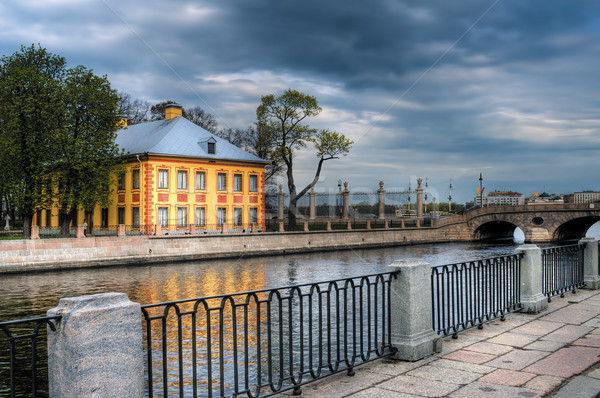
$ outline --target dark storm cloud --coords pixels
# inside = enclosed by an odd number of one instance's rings
[[[600,134],[598,66],[600,62],[600,3],[596,1],[546,1],[542,2],[465,0],[461,2],[377,0],[367,2],[309,0],[301,2],[259,0],[219,2],[195,1],[34,0],[0,6],[4,24],[0,29],[1,54],[11,54],[22,44],[39,43],[50,51],[65,56],[71,64],[83,64],[109,77],[115,87],[152,102],[172,98],[187,106],[200,105],[219,115],[219,124],[242,128],[253,122],[260,96],[292,87],[317,96],[325,112],[313,123],[344,132],[357,142],[349,157],[326,166],[324,178],[335,182],[344,173],[353,185],[374,185],[371,180],[405,178],[416,175],[443,182],[454,176],[456,187],[472,185],[481,170],[505,188],[527,191],[524,186],[557,177],[556,192],[569,192],[597,179]],[[305,164],[298,168],[306,179],[312,172],[313,153],[298,156]],[[470,187],[462,197],[459,189],[454,195],[461,202],[473,196]]]

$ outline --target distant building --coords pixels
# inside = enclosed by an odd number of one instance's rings
[[[528,204],[549,203],[559,204],[560,203],[564,203],[564,199],[563,195],[549,194],[545,192],[541,194],[537,192],[533,192],[530,197],[527,201]]]
[[[573,194],[574,198],[574,203],[591,203],[600,201],[600,192],[594,191],[584,191],[582,192],[576,192]]]
[[[487,193],[485,191],[482,196],[478,193],[475,198],[475,205],[484,207],[491,206],[519,205],[525,205],[525,200],[524,195],[520,193],[511,191],[496,191]]]

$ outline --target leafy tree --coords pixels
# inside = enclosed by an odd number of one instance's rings
[[[22,48],[10,56],[3,56],[0,61],[0,146],[4,149],[0,159],[1,169],[8,185],[4,187],[23,217],[25,236],[30,236],[31,222],[35,212],[45,207],[50,203],[51,197],[48,188],[50,182],[47,167],[54,157],[54,137],[59,133],[64,112],[58,105],[61,101],[61,81],[64,80],[66,60],[62,57],[48,53],[44,48],[32,46]]]
[[[117,107],[119,114],[126,117],[128,125],[133,125],[148,121],[150,109],[150,103],[139,99],[132,100],[131,95],[124,92],[118,92],[119,100]]]
[[[109,202],[109,188],[118,157],[122,154],[115,142],[119,119],[119,114],[116,106],[119,100],[117,93],[112,89],[106,76],[99,77],[82,65],[69,70],[63,86],[64,123],[57,137],[58,150],[56,160],[53,164],[53,181],[59,208],[59,217],[62,221],[62,233],[67,233],[72,220],[76,218],[78,209],[83,208],[89,214],[97,204],[106,207]]]
[[[313,129],[308,125],[303,123],[307,118],[318,115],[322,111],[315,97],[288,88],[281,96],[268,95],[261,97],[261,103],[257,109],[258,131],[260,144],[269,150],[271,160],[276,163],[282,163],[286,169],[287,185],[290,197],[289,202],[289,218],[290,228],[294,228],[296,224],[297,201],[305,194],[318,182],[324,161],[347,155],[353,143],[343,135],[334,131]],[[313,180],[298,193],[293,172],[295,151],[313,144],[317,152],[318,163]]]
[[[218,124],[215,117],[211,114],[207,112],[199,106],[194,107],[185,109],[186,118],[195,124],[214,134],[218,134]]]

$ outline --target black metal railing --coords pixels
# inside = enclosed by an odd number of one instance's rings
[[[148,395],[152,396],[247,396],[251,397],[266,396],[293,389],[298,393],[301,385],[332,374],[346,371],[352,376],[354,366],[379,358],[394,354],[390,336],[390,303],[391,281],[398,273],[384,273],[359,277],[271,289],[169,302],[142,306],[145,328],[145,344],[147,367]]]
[[[504,319],[505,314],[520,309],[520,268],[521,254],[506,256],[432,267],[431,276],[433,321],[433,328],[439,334],[447,335],[452,334],[454,338],[460,330],[475,326],[481,327],[485,322],[498,317]]]
[[[55,332],[55,323],[60,320],[62,316],[48,316],[4,322],[0,322],[0,327],[7,339],[0,339],[0,396],[21,397],[25,396],[38,397],[48,397],[47,353],[46,345],[46,325]]]
[[[542,293],[548,297],[548,301],[551,301],[551,297],[557,295],[564,297],[564,293],[570,291],[575,292],[577,288],[584,286],[584,263],[583,258],[585,246],[578,244],[563,246],[546,248],[542,248]]]

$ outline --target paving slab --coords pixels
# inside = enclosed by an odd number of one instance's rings
[[[448,359],[465,362],[477,364],[482,364],[490,361],[496,358],[495,355],[479,353],[477,352],[465,350],[459,350],[443,356],[443,358]]]
[[[442,350],[441,354],[444,355],[451,352],[461,349],[469,345],[485,340],[485,338],[481,336],[458,335],[460,336],[456,339],[452,339],[451,337],[444,338],[442,345]]]
[[[570,398],[574,397],[581,398],[592,398],[597,397],[600,390],[600,380],[585,376],[577,376],[560,389],[553,397],[556,398]]]
[[[537,337],[528,335],[512,333],[511,332],[507,332],[488,340],[488,342],[497,344],[501,344],[510,346],[515,347],[523,347],[531,343],[537,339]]]
[[[543,321],[560,322],[575,325],[580,325],[585,322],[588,321],[598,315],[598,313],[594,311],[585,311],[587,310],[574,311],[570,306],[558,310],[543,317],[539,319]]]
[[[444,367],[482,374],[486,374],[491,372],[495,370],[495,368],[483,365],[479,365],[477,364],[441,358],[435,361],[435,366]]]
[[[572,345],[581,346],[596,347],[600,347],[600,336],[598,335],[591,335],[589,334],[573,342]]]
[[[587,373],[588,378],[589,377],[596,378],[596,379],[600,379],[600,369],[594,369]]]
[[[377,387],[373,387],[348,396],[350,398],[369,398],[373,397],[382,398],[420,398],[421,396],[404,393],[388,390]],[[306,395],[302,394],[302,398]]]
[[[524,387],[545,393],[548,393],[552,391],[557,387],[563,383],[565,379],[560,377],[545,375],[540,375],[532,379],[525,384]]]
[[[502,355],[507,353],[513,350],[515,348],[505,345],[497,344],[486,342],[479,342],[466,347],[465,348],[466,350],[495,355]]]
[[[390,359],[382,359],[360,367],[361,369],[368,372],[378,373],[392,376],[396,376],[407,372],[418,367],[423,366],[437,359],[436,355],[418,361],[412,362]]]
[[[401,375],[379,384],[378,388],[426,397],[443,397],[448,395],[460,387],[461,386],[455,384],[436,381],[405,375]]]
[[[537,362],[523,369],[524,371],[532,373],[549,375],[568,378],[578,374],[589,368],[600,360],[600,348],[573,346],[563,348],[551,354]]]
[[[549,355],[549,353],[544,351],[526,350],[515,350],[501,356],[487,363],[485,365],[499,368],[516,370],[520,370],[532,364]]]
[[[354,377],[348,377],[345,373],[341,373],[302,387],[302,397],[321,397],[342,398],[365,389],[379,384],[391,378],[390,376],[378,374],[370,372],[365,372],[364,369],[357,369]],[[291,390],[285,393],[279,395],[283,397],[289,397],[293,395]]]
[[[539,320],[535,320],[524,325],[518,327],[512,330],[512,333],[523,334],[537,336],[542,336],[552,332],[557,329],[564,325],[558,322],[552,322]]]
[[[561,342],[566,343],[570,343],[589,333],[592,329],[591,327],[576,325],[566,325],[547,335],[542,337],[541,340],[547,340]]]
[[[450,397],[459,398],[472,398],[476,397],[495,398],[518,397],[539,397],[544,396],[542,392],[530,389],[519,387],[506,386],[497,384],[474,382],[450,394]]]
[[[552,352],[556,351],[566,345],[564,343],[555,341],[545,340],[537,340],[530,344],[526,345],[523,349],[528,350],[534,350]]]
[[[597,329],[594,331],[596,334],[600,334],[600,316],[597,316],[593,318],[582,324],[583,326],[587,326],[592,327]]]
[[[536,377],[536,374],[523,372],[507,369],[498,369],[480,378],[479,381],[485,383],[498,384],[517,387],[522,385]]]
[[[433,365],[429,365],[417,368],[407,373],[407,375],[418,377],[430,380],[441,381],[449,383],[464,385],[472,382],[480,378],[481,374],[468,371],[439,366],[434,363]]]

